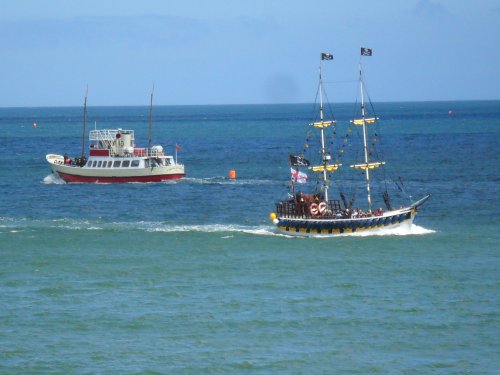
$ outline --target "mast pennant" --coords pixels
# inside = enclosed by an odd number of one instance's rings
[[[321,53],[321,60],[333,60],[333,54],[327,53]]]
[[[372,49],[361,47],[361,56],[372,56]]]

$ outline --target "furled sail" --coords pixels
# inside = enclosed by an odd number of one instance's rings
[[[349,166],[356,169],[360,169],[365,170],[368,168],[369,169],[373,169],[379,167],[384,164],[386,163],[384,162],[375,162],[371,163],[368,163],[356,164]]]
[[[321,121],[319,122],[315,122],[308,125],[313,126],[317,128],[326,128],[334,124],[336,122],[334,121]]]
[[[364,121],[365,124],[370,124],[375,122],[380,119],[377,117],[373,117],[369,118],[365,118]],[[355,125],[363,125],[363,119],[354,119],[354,120],[349,121]]]
[[[325,169],[325,167],[327,171],[334,171],[338,169],[343,164],[330,164],[332,165],[320,166],[316,166],[310,167],[311,170],[315,172],[323,172]]]

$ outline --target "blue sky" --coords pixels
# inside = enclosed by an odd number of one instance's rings
[[[356,94],[355,81],[361,46],[373,48],[373,56],[362,60],[372,101],[473,100],[500,99],[500,26],[500,3],[496,0],[316,0],[301,1],[291,0],[209,0],[118,1],[96,0],[77,1],[67,0],[39,1],[3,1],[0,16],[0,44],[2,51],[0,62],[0,107],[21,106],[80,106],[88,83],[90,105],[147,105],[151,88],[155,82],[155,103],[168,105],[187,104],[226,104],[311,102],[315,99],[320,51],[334,54],[334,61],[325,63],[324,73],[330,101],[351,103]]]

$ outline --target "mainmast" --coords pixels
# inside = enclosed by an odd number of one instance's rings
[[[327,166],[330,159],[330,155],[327,155],[325,148],[325,134],[324,127],[321,127],[321,152],[323,164],[323,182],[324,198],[327,203],[328,201],[328,194],[327,173]],[[320,120],[322,124],[324,122],[323,99],[322,68],[321,61],[320,59],[319,74],[319,80],[320,102]]]
[[[362,75],[361,62],[359,65],[359,80],[360,84],[361,106],[362,123],[363,131],[364,158],[366,166],[369,166],[369,157],[367,141],[366,113],[365,109],[364,98],[363,82]],[[365,172],[367,184],[367,193],[368,209],[371,213],[371,192],[369,167],[365,167]]]
[[[370,169],[374,169],[386,163],[382,161],[374,162],[370,162],[368,144],[368,136],[367,125],[375,122],[379,119],[376,117],[372,117],[368,118],[367,115],[365,105],[365,96],[363,82],[361,62],[359,68],[360,96],[361,94],[361,119],[355,119],[351,121],[356,125],[361,125],[363,130],[364,163],[352,165],[350,166],[356,169],[360,169],[365,171],[366,182],[367,186],[367,193],[368,209],[371,213],[372,207],[371,196]],[[367,48],[361,48],[361,56],[372,56],[372,50]]]
[[[85,155],[85,136],[86,126],[87,108],[87,100],[88,90],[88,86],[87,86],[84,103],[84,119],[82,135],[82,152],[81,157],[83,158]]]

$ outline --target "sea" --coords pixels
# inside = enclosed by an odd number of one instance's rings
[[[50,153],[78,156],[82,153],[83,107],[38,108],[0,108],[0,374],[498,374],[500,361],[500,101],[375,103],[386,164],[402,176],[413,201],[431,193],[410,229],[314,238],[298,238],[279,233],[268,216],[289,192],[290,167],[288,156],[303,149],[313,104],[265,105],[159,106],[153,108],[152,140],[173,155],[178,144],[177,160],[185,165],[186,176],[183,180],[145,184],[67,184],[53,175],[44,157]],[[149,107],[95,107],[89,106],[84,140],[88,148],[88,130],[118,128],[134,130],[137,146],[148,145]],[[349,122],[352,104],[332,104],[338,125]],[[229,170],[236,171],[236,179],[229,178]]]

